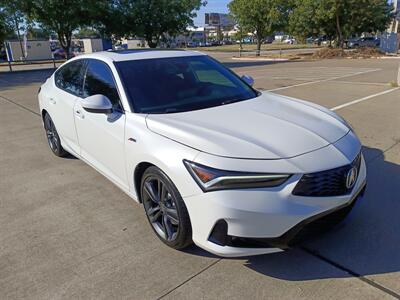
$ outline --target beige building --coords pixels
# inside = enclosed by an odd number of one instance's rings
[[[92,53],[96,52],[103,51],[103,44],[102,39],[80,39],[79,42],[83,45],[84,53]]]
[[[7,54],[8,60],[13,61],[18,61],[26,59],[27,60],[43,60],[52,58],[52,53],[50,47],[50,42],[45,40],[28,40],[25,45],[24,41],[19,42],[19,41],[6,41]],[[20,48],[22,44],[22,49]]]

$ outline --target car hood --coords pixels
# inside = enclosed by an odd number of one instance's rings
[[[211,154],[225,157],[253,159],[278,159],[295,157],[327,146],[339,140],[349,132],[348,126],[336,115],[327,109],[314,104],[270,93],[263,93],[259,96],[249,100],[206,109],[181,113],[165,114],[149,114],[146,119],[148,128],[154,132],[188,146]]]

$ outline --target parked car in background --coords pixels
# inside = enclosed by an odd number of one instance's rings
[[[312,37],[310,37],[306,39],[306,44],[313,44],[314,42],[314,38]]]
[[[53,51],[53,55],[54,59],[65,59],[67,58],[67,54],[66,54],[64,49],[62,48],[57,48],[57,49]],[[78,47],[73,47],[69,53],[69,58],[70,58],[83,54],[82,48]]]
[[[315,39],[314,40],[314,44],[321,46],[322,45],[328,45],[330,43],[329,39],[325,36],[321,37],[319,37]]]
[[[264,41],[264,44],[272,44],[274,42],[275,38],[272,36],[267,37]]]
[[[66,53],[64,49],[62,48],[58,48],[53,51],[53,55],[54,59],[66,59]],[[74,57],[81,54],[81,49],[77,47],[72,49],[71,48],[70,54],[70,58]]]
[[[254,40],[250,38],[244,38],[243,41],[243,43],[248,44],[250,44],[254,42]]]
[[[211,43],[213,42],[209,43],[211,42],[199,42],[197,45],[197,47],[208,47],[215,46]]]
[[[200,46],[199,45],[199,44],[195,42],[188,42],[187,45],[188,48],[192,48]]]
[[[64,49],[60,48],[53,50],[53,55],[54,59],[65,59],[66,57],[66,53]]]
[[[349,40],[347,45],[349,49],[350,48],[369,47],[379,47],[380,45],[380,38],[372,37],[363,37],[365,38],[361,38],[353,39]]]
[[[129,45],[125,44],[118,44],[120,45],[116,45],[114,46],[114,50],[127,50],[128,47],[127,46]]]
[[[288,38],[284,40],[283,39],[283,43],[289,44],[293,45],[298,43],[297,42],[296,39],[292,38]]]

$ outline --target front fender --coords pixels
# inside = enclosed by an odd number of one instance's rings
[[[145,162],[154,165],[162,170],[174,183],[182,197],[191,196],[202,192],[188,172],[183,163],[183,159],[192,160],[198,155],[199,151],[176,142],[150,131],[147,127],[145,119],[147,115],[139,114],[127,113],[125,136],[126,162],[128,177],[130,176],[129,185],[130,192],[137,197],[134,176],[136,168],[139,164]]]

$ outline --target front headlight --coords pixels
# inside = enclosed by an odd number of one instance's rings
[[[287,174],[253,173],[220,170],[185,160],[184,163],[189,172],[204,192],[226,189],[241,189],[252,188],[275,187],[284,183],[291,175]]]

